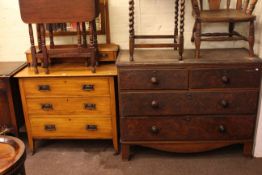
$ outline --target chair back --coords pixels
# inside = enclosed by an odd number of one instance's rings
[[[19,0],[20,10],[22,20],[26,23],[57,23],[76,22],[93,21],[99,14],[99,0]]]
[[[257,0],[203,0],[199,0],[200,8],[200,10],[212,10],[227,9],[229,10],[232,6],[233,8],[234,9],[241,10],[246,12],[247,13],[252,13],[254,9],[257,2]],[[203,4],[206,3],[208,4]]]

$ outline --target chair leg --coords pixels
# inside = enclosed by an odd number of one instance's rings
[[[231,22],[229,24],[229,37],[233,37],[234,27],[235,29],[235,23]]]
[[[196,26],[197,22],[195,21],[193,29],[191,38],[191,42],[194,42],[195,41],[194,36],[196,30]]]
[[[252,58],[254,55],[254,51],[255,37],[255,30],[254,21],[250,21],[249,34],[248,43],[249,41],[249,54]]]
[[[198,22],[197,20],[196,25],[196,30],[194,34],[195,44],[196,49],[195,52],[195,57],[197,60],[200,56],[200,52],[201,40],[201,22]]]

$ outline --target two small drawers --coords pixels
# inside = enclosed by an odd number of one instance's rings
[[[21,78],[20,81],[20,88],[22,92],[22,97],[24,108],[27,127],[32,142],[36,139],[69,139],[113,139],[115,151],[118,151],[117,139],[116,118],[115,99],[114,76],[110,77],[55,77]],[[33,144],[31,147],[34,150]]]

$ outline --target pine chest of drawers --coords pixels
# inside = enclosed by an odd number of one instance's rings
[[[97,73],[94,74],[87,70],[85,66],[75,65],[59,65],[51,67],[52,73],[48,75],[44,74],[40,74],[36,75],[31,68],[26,68],[16,75],[19,79],[20,90],[21,94],[30,148],[34,153],[35,149],[35,140],[40,139],[112,139],[113,141],[115,151],[118,152],[115,97],[115,78],[117,74],[116,68],[114,64],[109,64],[98,67]]]
[[[122,155],[122,159],[129,159],[130,145],[139,145],[167,151],[180,152],[186,153],[193,152],[198,152],[210,150],[233,144],[244,144],[244,155],[252,155],[253,138],[255,130],[259,96],[261,76],[261,62],[259,58],[249,58],[245,56],[249,54],[245,50],[239,49],[232,49],[230,50],[213,50],[203,51],[202,58],[198,59],[194,59],[193,51],[185,51],[185,61],[178,61],[176,54],[172,51],[163,51],[159,50],[155,51],[135,51],[135,62],[129,62],[129,57],[128,52],[123,51],[120,55],[117,63],[119,76],[119,85],[120,127],[121,133]]]

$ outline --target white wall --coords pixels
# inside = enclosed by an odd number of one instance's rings
[[[18,0],[0,0],[0,61],[10,61],[25,60],[24,51],[29,48],[29,42],[27,25],[22,22],[20,18],[20,14],[18,4]],[[135,8],[136,16],[136,32],[140,34],[172,34],[173,30],[174,4],[174,0],[136,0],[136,10]],[[128,0],[109,0],[111,35],[112,42],[119,44],[123,50],[128,48]],[[193,23],[193,18],[191,14],[191,4],[190,0],[186,0],[185,35],[185,48],[194,48],[194,45],[190,41],[191,34]],[[262,58],[262,15],[261,17],[262,5],[261,0],[259,0],[255,12],[258,16],[256,28],[256,43],[255,50]],[[256,143],[255,155],[262,157],[262,112],[258,126],[258,129]],[[247,46],[247,44],[243,42],[228,42],[223,44],[213,43],[203,43],[201,47],[240,47]],[[220,31],[227,30],[227,26],[214,25],[214,26],[207,28],[212,31],[215,29]],[[68,37],[63,40],[59,39],[59,42],[76,42],[75,38],[71,37]],[[248,26],[241,25],[236,27],[245,32]],[[204,30],[207,30],[205,27]]]

